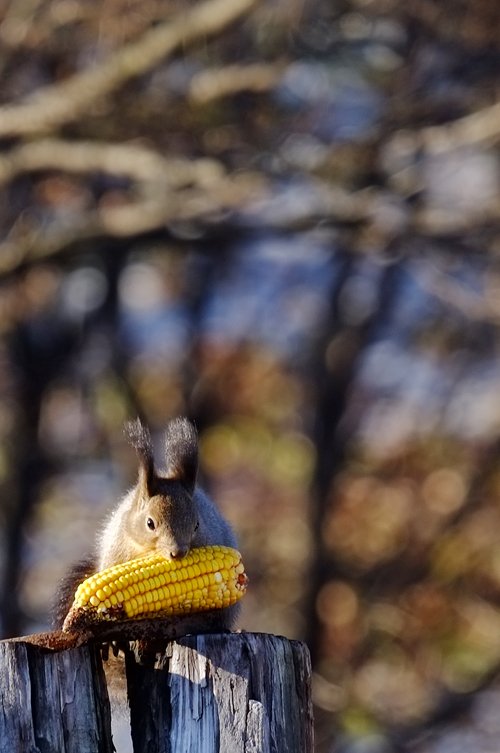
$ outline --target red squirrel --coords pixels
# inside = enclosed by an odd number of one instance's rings
[[[125,424],[125,432],[129,442],[136,450],[139,461],[138,481],[112,512],[98,537],[95,552],[92,556],[74,566],[60,584],[53,611],[53,627],[59,630],[72,603],[75,590],[80,582],[99,570],[158,551],[168,558],[182,558],[192,547],[214,544],[236,547],[236,540],[230,526],[212,501],[196,484],[198,468],[198,440],[195,427],[186,417],[170,420],[166,428],[164,444],[165,452],[165,468],[159,473],[155,468],[151,435],[147,427],[138,419]],[[196,631],[231,629],[238,611],[237,605],[205,615],[200,613],[196,621]]]

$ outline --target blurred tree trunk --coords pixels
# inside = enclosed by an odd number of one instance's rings
[[[17,635],[23,631],[23,616],[19,601],[19,584],[22,567],[23,536],[39,494],[40,485],[54,466],[54,460],[49,458],[39,442],[39,423],[42,400],[48,385],[55,375],[59,373],[72,350],[74,342],[70,328],[53,319],[38,318],[27,321],[12,333],[9,350],[16,381],[18,412],[18,425],[12,432],[13,439],[10,463],[13,470],[8,481],[10,499],[6,515],[6,539],[3,576],[0,586],[0,612],[3,621],[2,632],[5,637]]]
[[[313,501],[312,527],[314,546],[314,557],[311,569],[310,590],[307,602],[307,628],[306,641],[310,647],[313,665],[317,659],[321,642],[321,628],[316,609],[316,601],[322,586],[337,574],[338,568],[334,554],[325,547],[323,532],[326,517],[335,501],[331,492],[336,475],[344,463],[349,446],[358,426],[355,420],[346,421],[346,411],[350,398],[350,392],[358,370],[360,361],[367,347],[373,340],[380,326],[391,316],[398,295],[399,263],[389,264],[384,270],[378,283],[377,304],[370,315],[357,326],[347,327],[342,324],[340,300],[344,286],[355,270],[355,259],[353,255],[346,254],[339,274],[333,285],[330,311],[325,325],[324,334],[318,345],[315,369],[312,376],[318,386],[318,394],[314,431],[314,439],[317,461],[312,490]]]

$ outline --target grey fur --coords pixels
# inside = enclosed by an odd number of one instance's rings
[[[130,442],[136,449],[139,461],[139,476],[137,484],[125,496],[109,517],[98,539],[96,561],[98,570],[147,554],[157,551],[169,558],[183,556],[191,547],[218,544],[236,547],[237,543],[230,526],[207,494],[195,486],[198,467],[198,442],[195,426],[185,418],[176,418],[167,425],[165,436],[165,472],[158,472],[155,468],[151,437],[148,429],[138,419],[126,425],[126,432]],[[232,608],[221,612],[221,627],[230,628],[237,610]],[[148,521],[155,525],[152,531],[148,526]],[[200,622],[204,619],[201,613]]]
[[[55,628],[61,626],[73,600],[74,592],[81,581],[98,570],[159,550],[167,557],[181,556],[194,546],[217,544],[237,547],[236,538],[230,526],[210,498],[195,484],[198,467],[198,442],[195,427],[185,418],[178,418],[168,423],[165,438],[165,472],[159,473],[155,469],[150,431],[138,420],[126,424],[125,431],[129,441],[137,451],[139,462],[138,481],[112,512],[98,537],[94,556],[74,566],[60,584],[52,612]],[[239,610],[239,604],[229,608],[206,614],[200,613],[199,630],[231,629]],[[150,516],[155,523],[154,531],[148,528],[147,521]]]

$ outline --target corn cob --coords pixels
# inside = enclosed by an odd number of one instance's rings
[[[72,606],[64,622],[63,630],[70,630],[85,624],[106,621],[176,616],[228,607],[237,602],[245,593],[247,580],[240,553],[227,546],[207,546],[192,549],[184,558],[169,560],[158,554],[153,554],[113,566],[91,576],[78,586]]]

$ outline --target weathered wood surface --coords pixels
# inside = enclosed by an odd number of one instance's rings
[[[110,707],[100,657],[95,646],[87,646],[60,652],[50,652],[24,642],[5,641],[0,643],[0,751],[12,753],[112,753]]]
[[[144,640],[140,631],[134,653],[127,652],[127,672],[134,753],[308,753],[313,753],[310,655],[304,644],[272,635],[247,633],[191,635],[168,643],[165,651],[155,655],[144,654]],[[109,703],[99,650],[93,639],[88,645],[66,648],[65,639],[57,634],[42,634],[34,637],[0,642],[0,751],[14,753],[112,753]]]
[[[169,645],[167,651],[148,666],[138,665],[131,656],[127,660],[132,734],[135,753],[154,751],[158,753],[313,753],[313,734],[309,652],[304,644],[268,634],[241,633],[237,634],[209,634],[185,637]]]

